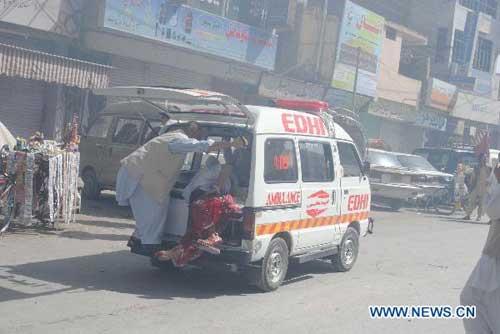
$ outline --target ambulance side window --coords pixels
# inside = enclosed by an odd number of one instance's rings
[[[299,144],[302,175],[303,182],[331,182],[334,178],[334,171],[331,147],[330,143],[312,142],[301,141]]]
[[[268,139],[265,143],[265,156],[264,177],[265,183],[296,183],[298,180],[298,172],[296,154],[294,142],[289,139]]]
[[[362,175],[362,169],[361,162],[359,158],[358,154],[353,144],[342,142],[338,142],[338,146],[340,159],[340,162],[344,170],[344,177],[358,177]]]

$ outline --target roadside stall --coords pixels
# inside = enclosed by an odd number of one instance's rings
[[[78,149],[79,138],[77,132],[78,128],[76,119],[66,129],[63,143],[43,139],[43,134],[35,133],[28,141],[17,137],[15,146],[12,150],[4,147],[2,152],[4,172],[8,181],[2,186],[6,187],[12,185],[9,189],[14,193],[9,197],[14,199],[8,203],[4,200],[0,204],[4,209],[10,205],[13,210],[8,210],[9,216],[4,213],[4,229],[5,231],[12,220],[21,225],[28,226],[39,223],[54,226],[58,223],[68,224],[75,221],[75,215],[80,208],[81,204],[79,176],[79,167],[80,155]]]

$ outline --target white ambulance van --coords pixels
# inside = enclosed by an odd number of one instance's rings
[[[215,140],[246,137],[249,143],[247,164],[233,168],[239,175],[237,202],[243,206],[243,216],[230,224],[221,237],[228,242],[221,245],[221,255],[205,255],[195,262],[203,266],[216,266],[243,273],[256,285],[264,291],[276,290],[284,280],[290,263],[302,263],[318,259],[330,260],[335,271],[349,271],[354,265],[358,256],[360,237],[368,233],[371,195],[367,172],[351,137],[339,126],[329,121],[327,104],[320,101],[277,100],[277,107],[244,106],[230,97],[221,94],[196,90],[147,87],[123,87],[96,91],[100,95],[128,97],[131,108],[159,108],[169,113],[176,122],[172,127],[177,128],[187,121],[197,120],[205,130],[206,136]],[[188,223],[188,205],[182,195],[182,190],[196,171],[202,168],[205,158],[201,153],[187,156],[184,170],[171,196],[164,243],[157,249],[168,249],[175,246],[186,231]],[[152,257],[153,251],[144,249],[138,240],[129,243],[132,252]],[[153,265],[166,268],[172,265],[152,258]],[[224,164],[223,154],[218,154],[220,161]]]

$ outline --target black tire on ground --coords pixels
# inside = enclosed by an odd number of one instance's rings
[[[174,264],[170,261],[160,261],[154,257],[151,257],[150,260],[152,266],[161,270],[161,271],[168,272],[174,272],[178,271],[178,268],[174,266]]]
[[[287,244],[282,238],[275,238],[270,243],[267,251],[262,263],[261,269],[256,282],[257,287],[263,291],[268,292],[277,290],[284,280],[287,273],[289,261],[289,252]]]
[[[84,183],[82,194],[84,198],[92,200],[98,199],[101,193],[101,190],[96,174],[93,169],[86,169],[82,174],[82,179]]]
[[[358,256],[359,250],[359,234],[355,228],[349,226],[343,238],[340,246],[339,251],[336,255],[332,256],[331,260],[334,270],[338,272],[346,272],[351,270],[356,262]]]

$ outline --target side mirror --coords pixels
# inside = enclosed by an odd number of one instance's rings
[[[371,169],[371,165],[369,161],[365,161],[363,167],[363,172],[366,176],[367,175],[369,174]]]

